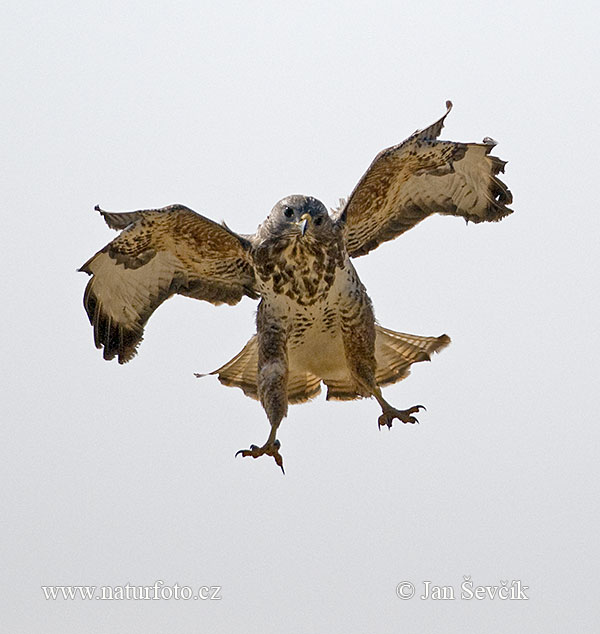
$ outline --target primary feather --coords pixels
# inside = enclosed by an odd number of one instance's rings
[[[513,211],[506,206],[512,202],[512,194],[496,174],[504,171],[505,162],[489,154],[496,143],[486,137],[485,143],[462,143],[437,140],[452,104],[448,101],[446,114],[435,123],[421,131],[417,131],[403,142],[380,152],[356,186],[343,207],[337,211],[338,222],[345,224],[347,249],[351,257],[365,255],[383,242],[390,240],[405,232],[433,213],[460,216],[474,223],[499,220]]]
[[[128,361],[135,355],[137,347],[142,340],[144,326],[155,309],[165,300],[176,293],[217,304],[226,303],[234,306],[245,295],[256,297],[254,272],[247,248],[247,241],[229,230],[181,205],[174,205],[160,209],[123,213],[102,213],[110,227],[123,230],[121,234],[86,262],[80,270],[92,276],[85,290],[84,305],[93,328],[96,348],[104,348],[104,359],[111,359],[117,356],[120,363]]]

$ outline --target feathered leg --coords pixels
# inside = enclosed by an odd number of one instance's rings
[[[405,423],[419,423],[413,415],[425,407],[421,405],[417,405],[404,410],[398,410],[388,403],[383,397],[375,377],[376,364],[375,353],[375,321],[372,306],[369,298],[364,291],[359,302],[354,303],[342,322],[342,333],[347,363],[352,376],[356,383],[356,392],[362,396],[374,396],[383,410],[378,420],[379,428],[383,426],[391,428],[393,419],[398,419]]]
[[[252,444],[249,449],[237,451],[236,456],[240,454],[244,457],[249,457],[257,458],[265,454],[272,456],[284,473],[283,458],[279,453],[280,443],[276,438],[277,430],[282,420],[287,414],[288,403],[287,394],[288,372],[287,347],[287,334],[285,326],[271,316],[260,304],[257,319],[258,343],[258,392],[259,398],[271,425],[271,431],[265,444],[261,447]]]

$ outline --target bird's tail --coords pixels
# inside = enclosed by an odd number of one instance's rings
[[[408,376],[410,372],[410,367],[414,362],[429,361],[432,353],[440,351],[450,343],[450,338],[445,334],[438,337],[428,337],[396,332],[376,325],[376,344],[375,349],[376,365],[376,381],[379,386],[383,386],[394,383]]]
[[[242,389],[245,395],[258,400],[257,376],[258,364],[258,352],[257,337],[255,334],[237,355],[221,367],[207,374],[195,374],[199,378],[210,375],[217,375],[220,382],[226,386],[235,387]]]
[[[375,357],[376,361],[376,382],[380,387],[397,382],[409,375],[411,365],[416,362],[431,360],[429,355],[442,349],[450,343],[450,338],[446,335],[435,337],[428,337],[396,332],[376,325]],[[249,397],[258,400],[257,374],[258,370],[258,351],[257,338],[255,334],[237,355],[224,365],[208,374],[218,376],[219,381],[226,386],[239,387]],[[293,371],[288,375],[288,400],[290,404],[304,402],[313,398],[319,394],[321,389],[321,378],[309,372]],[[356,387],[348,375],[347,379],[325,381],[328,388],[327,400],[353,400],[361,397],[356,391]],[[198,377],[205,376],[197,373]]]
[[[378,386],[385,386],[399,381],[410,375],[410,367],[413,363],[430,360],[430,355],[442,349],[450,343],[450,338],[445,334],[438,337],[429,337],[396,332],[376,325],[375,355],[376,363],[375,379]],[[328,387],[327,400],[353,400],[361,397],[349,375],[346,379],[324,381]]]
[[[258,379],[258,347],[257,338],[255,334],[237,355],[224,365],[209,374],[218,376],[219,381],[226,386],[241,388],[245,395],[257,400],[259,399],[257,383]],[[305,402],[317,396],[321,392],[320,378],[307,371],[290,371],[288,377],[288,402],[292,404]],[[205,376],[197,373],[198,377]]]

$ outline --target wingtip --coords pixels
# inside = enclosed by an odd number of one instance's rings
[[[450,337],[446,334],[441,334],[437,339],[439,343],[440,347],[437,349],[440,350],[449,345],[452,341]]]
[[[426,128],[415,131],[410,138],[434,140],[438,138],[444,126],[446,118],[452,109],[453,105],[451,100],[446,100],[445,104],[446,106],[446,112],[435,122]]]
[[[100,213],[105,222],[110,226],[110,224],[107,216],[108,212],[102,209],[99,204],[94,205],[94,210]]]

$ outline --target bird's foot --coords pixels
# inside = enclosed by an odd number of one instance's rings
[[[382,414],[378,420],[379,429],[384,426],[391,428],[393,419],[397,419],[405,423],[414,424],[420,422],[412,414],[418,413],[420,409],[427,409],[421,405],[417,405],[405,410],[398,410],[392,407],[384,409]]]
[[[250,457],[257,458],[265,454],[273,457],[276,463],[285,475],[285,471],[283,465],[283,458],[279,453],[280,445],[280,441],[276,440],[272,442],[267,441],[267,443],[261,447],[252,444],[249,449],[241,450],[235,453],[236,458],[240,454],[244,457]]]

